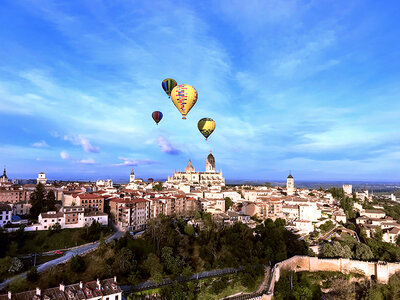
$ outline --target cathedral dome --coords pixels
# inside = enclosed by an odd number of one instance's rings
[[[195,168],[192,166],[191,161],[190,159],[186,168],[185,167],[185,172],[195,172]]]

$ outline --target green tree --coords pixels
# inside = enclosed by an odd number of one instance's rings
[[[53,190],[49,190],[47,193],[46,200],[46,204],[45,211],[53,211],[55,210],[56,198]]]
[[[33,218],[37,219],[40,213],[43,211],[46,194],[46,191],[42,183],[38,183],[35,189],[30,196],[30,205],[31,203],[30,213],[32,217]]]
[[[380,241],[378,242],[382,241],[383,236],[383,232],[382,232],[381,228],[376,228],[374,232],[374,238],[378,241]]]
[[[163,187],[161,183],[162,182],[156,182],[158,183],[154,185],[153,188],[154,191],[162,191]]]
[[[271,183],[270,182],[266,182],[265,185],[267,187],[271,187]]]
[[[148,272],[154,282],[161,282],[162,278],[163,271],[163,267],[158,257],[158,256],[153,253],[150,253],[147,258],[143,263],[143,266],[144,270]]]
[[[184,230],[187,235],[192,236],[195,234],[195,230],[193,226],[189,224],[186,225]]]
[[[31,282],[36,282],[38,279],[38,274],[37,269],[35,266],[31,268],[27,274],[27,280]]]
[[[373,258],[374,256],[369,246],[365,244],[361,243],[357,243],[355,253],[354,257],[360,260],[369,260]]]
[[[85,271],[86,267],[85,261],[84,260],[81,256],[77,255],[78,256],[73,256],[71,260],[70,267],[71,271],[75,272],[76,273],[81,273]]]
[[[136,265],[136,261],[134,259],[133,254],[131,250],[125,247],[121,249],[117,257],[117,263],[121,272],[126,274],[132,271]]]
[[[296,286],[293,291],[293,295],[296,300],[305,300],[312,299],[313,293],[311,289],[309,287],[305,286]]]
[[[233,202],[230,197],[226,197],[224,198],[225,202],[225,211],[227,211],[233,204]]]
[[[10,269],[12,261],[11,257],[7,256],[8,257],[0,258],[0,278],[3,277],[5,277],[8,272],[9,268]]]

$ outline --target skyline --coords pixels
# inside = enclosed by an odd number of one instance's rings
[[[161,1],[146,3],[87,1],[38,1],[6,1],[0,9],[1,20],[0,35],[3,45],[0,50],[0,115],[2,127],[0,134],[0,166],[6,165],[9,178],[30,178],[43,170],[51,179],[98,178],[124,178],[133,166],[139,178],[165,178],[176,170],[183,170],[190,158],[197,170],[204,170],[205,159],[211,149],[215,157],[217,170],[222,170],[226,180],[284,180],[291,169],[297,181],[370,181],[399,182],[400,145],[399,140],[400,110],[398,82],[400,75],[400,38],[396,29],[399,24],[396,14],[399,6],[395,1],[338,3],[331,1],[274,1],[250,1],[243,7],[239,1],[194,3]],[[199,93],[198,101],[184,121],[161,87],[161,81],[169,76],[178,82],[193,85]],[[216,130],[206,142],[197,129],[197,120],[208,116],[216,121]],[[159,109],[165,116],[157,127],[152,119],[151,113]]]

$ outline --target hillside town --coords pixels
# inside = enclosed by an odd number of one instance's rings
[[[335,230],[346,224],[348,217],[338,201],[329,191],[312,189],[296,188],[293,176],[289,174],[286,181],[286,186],[226,186],[221,171],[215,170],[215,159],[211,152],[206,159],[205,172],[196,171],[190,160],[183,172],[176,172],[164,182],[145,181],[136,177],[132,168],[127,184],[114,185],[112,180],[98,180],[92,183],[88,182],[49,183],[44,172],[38,174],[37,183],[43,185],[47,192],[52,190],[57,202],[55,210],[40,212],[37,222],[28,221],[31,206],[30,197],[37,184],[13,184],[8,178],[5,169],[0,179],[0,226],[9,231],[14,231],[23,226],[25,231],[47,230],[55,225],[65,228],[82,228],[96,222],[103,226],[113,223],[119,230],[134,233],[143,231],[150,220],[160,215],[193,217],[197,211],[210,213],[215,221],[223,224],[244,223],[254,228],[257,220],[276,219],[280,218],[286,220],[286,228],[307,239],[313,232],[317,232],[323,224],[330,222],[334,225],[328,235],[318,237],[325,240],[336,234]],[[351,185],[343,185],[344,194],[355,199],[352,210],[357,213],[356,224],[369,237],[373,237],[378,228],[383,234],[383,242],[396,243],[400,230],[400,224],[391,217],[386,215],[382,206],[376,206],[371,209],[365,209],[365,204],[372,201],[373,196],[368,190],[353,192]],[[351,235],[358,236],[354,230],[346,229]]]

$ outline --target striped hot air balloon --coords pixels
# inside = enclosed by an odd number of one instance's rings
[[[171,96],[171,92],[173,89],[173,88],[177,86],[177,82],[173,79],[169,78],[162,80],[162,87],[165,92],[169,97]]]
[[[158,124],[161,120],[163,118],[163,114],[159,111],[155,111],[152,113],[152,117],[153,119],[156,123],[158,126]]]
[[[179,85],[178,85],[172,90],[171,94],[171,98],[174,104],[178,109],[182,115],[182,119],[186,119],[186,116],[189,112],[196,102],[198,97],[198,94],[195,88],[189,85],[183,84]]]
[[[215,129],[216,125],[214,120],[210,118],[202,118],[198,123],[198,128],[201,133],[206,139],[212,134]]]

